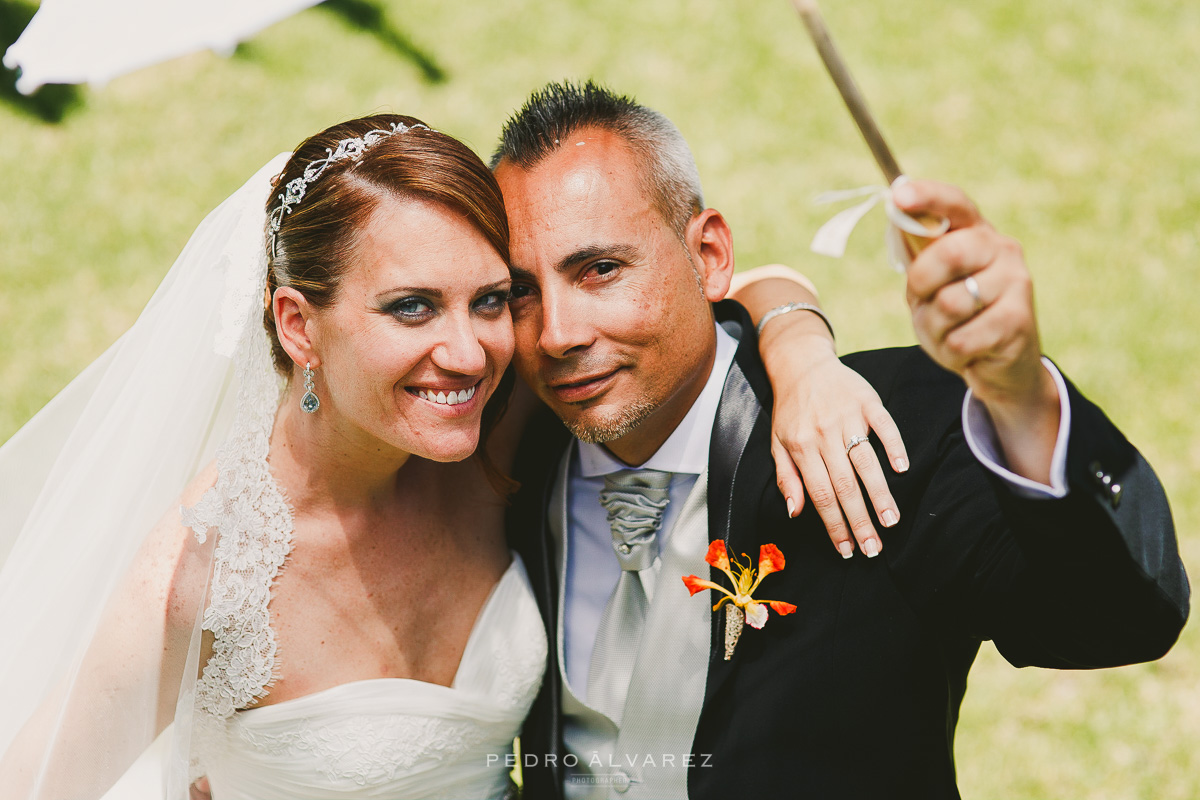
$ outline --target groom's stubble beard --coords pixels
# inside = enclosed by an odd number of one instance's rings
[[[655,397],[652,391],[644,390],[621,406],[603,413],[590,408],[593,404],[599,406],[603,404],[602,400],[583,401],[572,408],[564,408],[545,398],[573,436],[585,443],[601,444],[620,439],[634,430],[662,404],[662,398]],[[618,366],[630,366],[622,358],[616,361],[584,352],[571,358],[558,361],[539,375],[540,380],[548,385],[580,375],[595,374],[608,371]]]
[[[659,407],[659,403],[649,399],[639,399],[603,419],[583,421],[577,419],[564,422],[569,431],[582,442],[594,444],[602,444],[622,438],[634,430]]]

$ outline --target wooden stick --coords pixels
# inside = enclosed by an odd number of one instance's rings
[[[815,46],[845,103],[890,186],[903,173],[869,109],[863,96],[835,45],[814,0],[793,0],[793,4],[806,26]],[[914,257],[932,242],[931,238],[916,236],[905,231],[900,232],[911,257]],[[918,214],[913,218],[932,231],[939,227],[941,220],[928,214]]]
[[[820,56],[889,185],[903,173],[867,106],[865,100],[834,43],[823,20],[815,0],[793,0],[793,4],[804,22]]]

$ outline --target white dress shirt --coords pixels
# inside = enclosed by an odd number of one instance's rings
[[[612,547],[612,535],[606,512],[598,501],[606,474],[630,468],[601,445],[578,442],[570,471],[568,503],[568,537],[564,611],[565,615],[563,652],[569,684],[578,697],[585,698],[591,656],[602,613],[622,571]],[[717,324],[716,356],[708,380],[688,413],[660,448],[640,468],[674,473],[669,489],[669,499],[658,535],[660,550],[697,478],[708,466],[710,441],[723,388],[739,343]],[[653,598],[653,587],[644,581],[649,600]]]
[[[1047,486],[1019,475],[1006,468],[1003,455],[994,426],[985,406],[968,390],[964,399],[963,410],[963,426],[966,440],[972,452],[985,467],[1008,482],[1015,493],[1031,499],[1046,498],[1061,498],[1067,495],[1066,468],[1067,440],[1070,428],[1071,412],[1065,380],[1051,361],[1043,356],[1042,363],[1054,380],[1060,403],[1060,423],[1051,462],[1050,473],[1051,484]]]

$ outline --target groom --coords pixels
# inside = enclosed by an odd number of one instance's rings
[[[723,301],[734,265],[730,232],[719,212],[704,208],[693,162],[684,140],[665,117],[592,85],[557,84],[541,89],[507,125],[492,164],[507,204],[511,226],[517,369],[556,415],[525,437],[509,527],[527,565],[553,642],[546,682],[521,738],[527,798],[956,798],[953,735],[969,669],[982,639],[991,639],[1012,664],[1063,668],[1105,667],[1158,658],[1171,647],[1188,613],[1188,591],[1163,490],[1151,468],[1110,422],[1041,356],[1027,271],[1016,244],[994,232],[956,188],[913,182],[900,206],[950,218],[952,231],[915,259],[906,287],[921,347],[865,352],[844,359],[875,386],[904,435],[912,466],[887,478],[901,514],[879,558],[838,558],[810,506],[793,520],[775,488],[770,449],[770,392],[754,326],[742,307]],[[775,543],[787,560],[754,594],[797,606],[795,612],[743,631],[726,661],[725,612],[713,613],[716,591],[690,596],[680,577],[691,574],[729,584],[704,558],[714,539],[756,562],[762,545]],[[774,335],[798,315],[784,313],[766,322],[763,335]],[[867,452],[849,430],[846,443],[852,459]]]

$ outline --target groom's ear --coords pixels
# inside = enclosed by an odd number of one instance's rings
[[[276,331],[281,345],[293,362],[301,366],[311,363],[314,368],[320,366],[320,358],[316,353],[311,336],[313,307],[301,293],[290,287],[281,287],[276,290],[272,300],[272,310],[274,315]]]
[[[720,212],[710,208],[699,213],[689,221],[685,234],[685,240],[697,269],[706,299],[710,302],[716,302],[726,297],[734,271],[734,255],[731,230]]]

